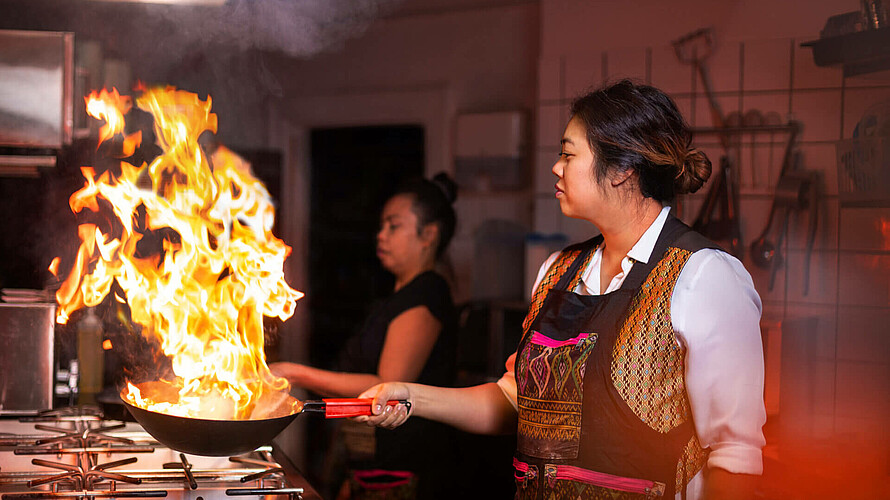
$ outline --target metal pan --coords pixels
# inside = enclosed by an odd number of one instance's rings
[[[371,414],[372,399],[327,399],[312,401],[300,401],[288,396],[284,402],[268,413],[270,418],[244,420],[215,420],[184,417],[146,410],[131,404],[125,397],[125,390],[120,392],[120,397],[128,411],[145,430],[160,443],[174,450],[195,455],[212,456],[231,456],[246,453],[268,443],[288,426],[302,412],[324,413],[326,418],[342,418]],[[151,394],[158,382],[135,384],[143,394]],[[404,400],[392,400],[387,405],[405,404],[410,410],[410,403]]]

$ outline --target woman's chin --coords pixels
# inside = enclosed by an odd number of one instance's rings
[[[378,259],[382,267],[387,271],[391,273],[393,272],[392,267],[393,269],[393,264],[386,254],[378,254]]]

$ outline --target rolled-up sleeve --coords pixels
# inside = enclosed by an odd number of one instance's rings
[[[764,373],[763,350],[760,330],[761,302],[749,274],[735,257],[717,250],[701,250],[691,256],[678,279],[672,298],[671,311],[673,325],[679,341],[686,347],[686,385],[697,434],[702,446],[711,449],[707,466],[721,468],[733,473],[762,474],[762,449],[765,444],[762,428],[766,420],[763,392]]]

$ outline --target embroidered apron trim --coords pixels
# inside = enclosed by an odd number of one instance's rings
[[[613,384],[622,398],[638,417],[651,428],[662,433],[668,432],[689,419],[689,405],[685,394],[684,371],[685,349],[678,345],[671,321],[671,299],[675,282],[692,252],[675,248],[668,248],[664,257],[655,267],[631,302],[628,316],[621,327],[614,347],[611,366]]]
[[[703,449],[700,444],[696,435],[693,435],[684,449],[677,466],[675,487],[676,491],[681,491],[706,464],[710,453],[710,449]]]
[[[580,433],[584,373],[590,353],[596,344],[597,333],[583,334],[564,341],[557,341],[535,331],[517,359],[517,382],[522,389],[518,396],[519,415],[518,432],[532,441],[548,441],[552,443],[549,456],[553,457],[572,449],[577,449]]]

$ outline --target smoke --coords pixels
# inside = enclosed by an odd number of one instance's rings
[[[235,49],[244,52],[254,50],[280,52],[292,57],[307,58],[324,51],[338,48],[347,40],[362,35],[375,19],[392,11],[403,0],[228,0],[224,6],[216,7],[185,8],[173,6],[153,6],[145,8],[173,27],[177,41],[193,48],[214,49],[222,47]]]
[[[326,52],[336,51],[348,41],[362,36],[375,20],[394,11],[405,0],[227,0],[223,6],[194,6],[158,4],[86,2],[91,12],[75,11],[77,31],[102,42],[108,56],[116,56],[128,61],[133,69],[132,78],[148,84],[170,84],[206,96],[213,95],[214,110],[220,113],[220,134],[225,138],[235,138],[243,144],[260,143],[264,131],[254,125],[265,119],[258,115],[264,107],[264,99],[284,97],[287,85],[272,69],[267,54],[281,54],[291,58],[304,59]]]

